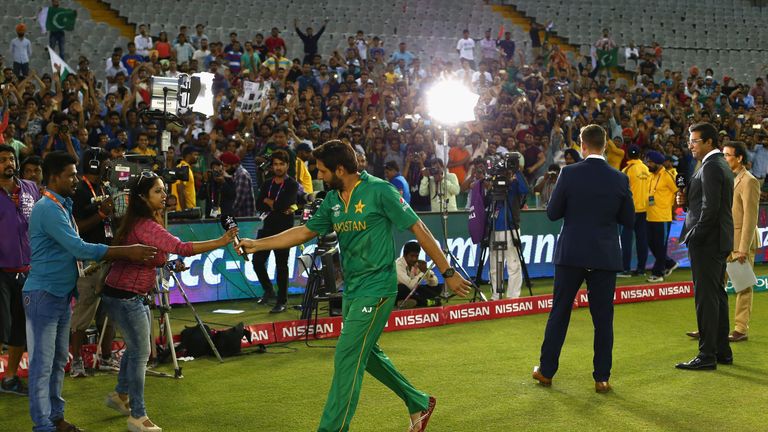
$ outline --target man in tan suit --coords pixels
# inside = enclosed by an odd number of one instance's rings
[[[734,193],[732,209],[734,228],[734,248],[727,261],[739,261],[743,263],[748,261],[754,268],[755,252],[758,245],[757,227],[760,193],[760,183],[744,166],[747,161],[747,150],[744,143],[736,141],[729,141],[724,144],[723,151],[725,159],[735,176],[734,181]],[[748,337],[748,331],[752,305],[753,288],[748,288],[736,294],[735,323],[735,329],[729,334],[729,342],[747,341]],[[688,332],[689,337],[698,338],[698,332]]]

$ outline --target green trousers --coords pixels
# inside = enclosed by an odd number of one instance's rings
[[[377,344],[395,304],[395,295],[389,298],[363,297],[343,300],[343,328],[336,347],[334,361],[334,373],[331,386],[319,427],[317,432],[341,432],[348,431],[358,402],[364,371],[368,371],[374,377],[390,389],[405,402],[409,413],[416,413],[427,409],[429,401],[428,395],[416,389],[399,373],[390,360]]]

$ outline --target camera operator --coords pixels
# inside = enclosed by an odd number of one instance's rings
[[[420,281],[426,283],[418,287],[411,298],[414,302],[410,306],[414,304],[419,307],[436,306],[442,305],[439,297],[443,288],[443,284],[439,284],[436,276],[432,270],[428,269],[426,262],[419,259],[421,248],[418,242],[414,241],[410,241],[403,246],[403,255],[395,260],[395,265],[397,274],[398,288],[397,301],[399,302],[405,299]]]
[[[47,135],[42,138],[42,148],[40,153],[44,156],[51,151],[60,150],[68,153],[79,160],[81,152],[80,141],[71,134],[75,129],[70,130],[70,121],[68,115],[59,113],[54,116],[53,121],[46,126]]]
[[[238,217],[250,217],[255,215],[256,211],[256,203],[254,202],[253,183],[249,173],[243,168],[239,157],[233,153],[229,152],[225,152],[220,155],[220,159],[223,164],[223,170],[225,174],[231,178],[234,186],[234,200],[232,204],[232,212],[223,214],[228,214]]]
[[[422,169],[423,176],[419,185],[419,195],[430,198],[431,204],[431,211],[436,212],[441,211],[442,200],[447,200],[447,211],[457,211],[456,200],[456,196],[460,191],[460,187],[457,176],[449,171],[445,177],[443,160],[438,159],[434,159],[431,165]]]
[[[263,238],[278,234],[291,228],[294,221],[293,210],[297,201],[299,185],[288,173],[289,165],[291,161],[289,154],[282,150],[275,150],[270,154],[273,177],[261,186],[256,204],[257,210],[265,213],[262,226],[258,233],[258,238]],[[286,310],[288,279],[288,261],[290,249],[274,249],[278,293],[275,306],[271,309],[270,313],[280,313]],[[259,304],[267,304],[274,296],[273,284],[268,274],[266,266],[271,250],[264,250],[253,254],[253,266],[264,292],[263,296],[256,302]]]
[[[496,206],[497,216],[495,224],[491,230],[491,238],[496,242],[506,242],[506,250],[495,250],[491,246],[490,263],[490,278],[493,292],[492,299],[496,300],[501,298],[497,285],[497,270],[503,273],[503,269],[497,269],[497,262],[501,261],[496,254],[504,254],[503,259],[506,263],[508,276],[508,284],[506,292],[506,298],[519,298],[523,281],[521,265],[514,240],[519,237],[520,210],[525,202],[525,197],[529,192],[529,188],[522,171],[524,164],[524,158],[517,152],[511,152],[507,159],[505,169],[497,174],[507,180],[504,186],[506,190],[501,192],[506,194],[507,208],[503,208],[503,201],[498,201]],[[486,186],[491,188],[498,187],[498,180],[492,178],[490,187],[486,181]],[[486,194],[486,199],[496,200],[493,193]]]
[[[73,215],[77,224],[81,238],[88,243],[111,245],[114,226],[113,216],[114,210],[113,201],[102,184],[105,168],[105,163],[109,158],[108,154],[99,148],[93,148],[85,152],[82,162],[83,176],[76,189],[73,199]],[[95,317],[99,331],[104,328],[103,324],[106,316],[99,301],[99,296],[102,290],[108,267],[102,265],[98,270],[88,275],[79,277],[77,281],[77,299],[72,313],[70,346],[73,358],[69,374],[74,378],[87,376],[81,350],[86,338],[86,331]],[[114,371],[119,369],[119,364],[112,356],[112,343],[115,334],[113,325],[108,321],[102,341],[101,358],[99,362],[99,370]]]
[[[200,149],[192,145],[186,145],[182,151],[182,160],[176,167],[178,171],[185,170],[189,172],[187,181],[178,180],[171,185],[172,194],[176,199],[176,211],[179,211],[195,207],[196,205],[196,193],[194,177],[192,169],[193,165],[197,164],[200,153]]]
[[[223,163],[219,160],[214,159],[210,164],[210,169],[204,174],[204,182],[206,201],[206,208],[210,217],[217,218],[222,214],[227,215],[234,215],[234,205],[236,197],[236,186],[233,177],[225,171]]]
[[[534,192],[539,193],[540,198],[537,204],[537,208],[546,208],[558,178],[561,169],[559,165],[555,164],[550,164],[546,173],[538,178],[534,187]]]

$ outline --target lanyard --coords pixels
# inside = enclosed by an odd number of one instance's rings
[[[84,176],[83,175],[82,179],[86,184],[90,190],[94,198],[98,196],[97,195],[90,181]],[[105,195],[104,191],[103,186],[100,186],[101,194],[104,195]]]
[[[54,202],[65,214],[67,216],[69,216],[70,221],[70,225],[79,235],[79,231],[77,225],[74,220],[74,217],[70,214],[67,211],[58,199],[52,194],[47,190],[43,191],[43,195]]]
[[[273,199],[271,196],[272,190],[272,189],[275,184],[274,178],[270,185],[270,187],[267,194],[267,197],[276,201],[286,182],[286,180],[284,179]]]
[[[651,195],[655,194],[655,192],[657,188],[661,178],[661,176],[665,174],[666,173],[660,173],[662,174],[655,176],[657,177],[656,184],[653,186],[651,188],[649,192]]]

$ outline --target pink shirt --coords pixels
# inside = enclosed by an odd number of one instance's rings
[[[154,259],[143,263],[139,263],[119,260],[113,262],[105,283],[114,288],[145,295],[154,287],[156,275],[155,268],[163,265],[166,261],[169,253],[173,253],[183,256],[189,256],[193,254],[192,242],[183,242],[178,238],[169,233],[163,226],[151,219],[141,219],[136,224],[123,243],[129,245],[138,243],[156,247],[158,251]]]

